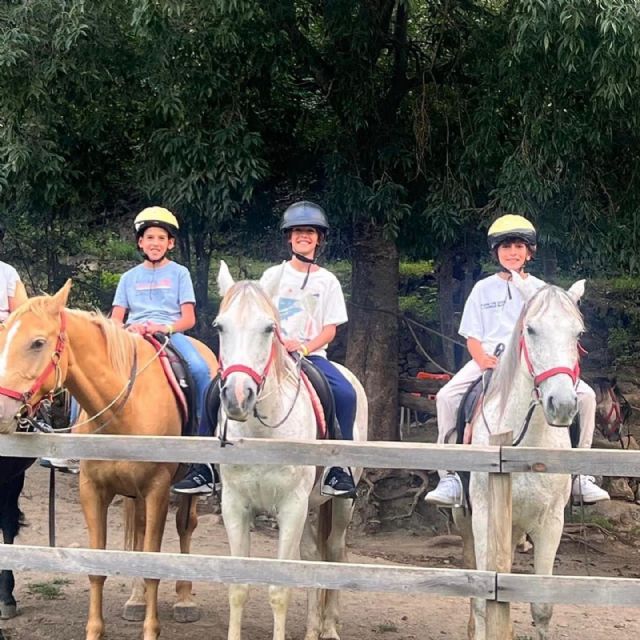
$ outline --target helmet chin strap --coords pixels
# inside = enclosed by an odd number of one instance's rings
[[[303,263],[308,264],[307,270],[302,284],[300,288],[302,290],[305,288],[309,278],[311,267],[316,264],[317,258],[314,251],[314,258],[312,259],[306,257],[296,252],[292,251],[293,256],[294,256]]]

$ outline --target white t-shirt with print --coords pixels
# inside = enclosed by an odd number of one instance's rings
[[[8,264],[0,261],[0,322],[4,322],[10,314],[8,297],[14,297],[16,292],[16,285],[21,280],[15,268]]]
[[[506,347],[524,305],[524,301],[518,289],[510,282],[495,274],[476,283],[466,301],[459,330],[460,335],[466,338],[474,338],[480,341],[486,353],[492,354],[497,344],[504,343]],[[537,289],[546,285],[543,281],[529,274],[526,281],[533,284]]]
[[[348,320],[345,301],[341,286],[335,275],[323,268],[310,272],[309,277],[304,289],[301,288],[306,276],[306,270],[300,273],[287,262],[267,269],[260,280],[261,285],[270,292],[277,291],[273,299],[274,304],[279,311],[282,331],[286,338],[307,341],[317,337],[325,325],[342,325]],[[312,353],[325,357],[327,344]]]

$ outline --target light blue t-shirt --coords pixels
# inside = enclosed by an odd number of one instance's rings
[[[130,311],[126,323],[131,324],[150,322],[161,324],[171,324],[179,320],[181,316],[181,304],[195,303],[195,296],[192,281],[188,269],[172,261],[165,265],[154,269],[141,264],[124,273],[120,278],[114,298],[113,305],[123,307]]]

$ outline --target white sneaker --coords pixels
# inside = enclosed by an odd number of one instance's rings
[[[449,473],[440,480],[436,488],[426,494],[425,498],[425,502],[443,507],[456,507],[462,505],[462,484],[460,478],[457,473]]]
[[[595,479],[593,476],[585,475],[579,475],[574,480],[572,488],[572,494],[575,499],[584,503],[588,504],[611,499],[610,498],[609,494],[595,483]]]
[[[42,457],[39,462],[40,465],[47,468],[54,468],[64,473],[78,474],[80,470],[79,459],[51,458]]]

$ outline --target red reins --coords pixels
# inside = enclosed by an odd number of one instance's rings
[[[34,406],[29,403],[30,399],[38,392],[46,380],[57,367],[66,342],[66,336],[65,332],[66,326],[66,317],[63,311],[60,314],[60,330],[57,339],[55,348],[50,361],[47,365],[44,370],[36,379],[31,387],[27,391],[22,392],[7,388],[0,387],[0,394],[17,400],[21,400],[31,416],[40,403],[40,401]]]

